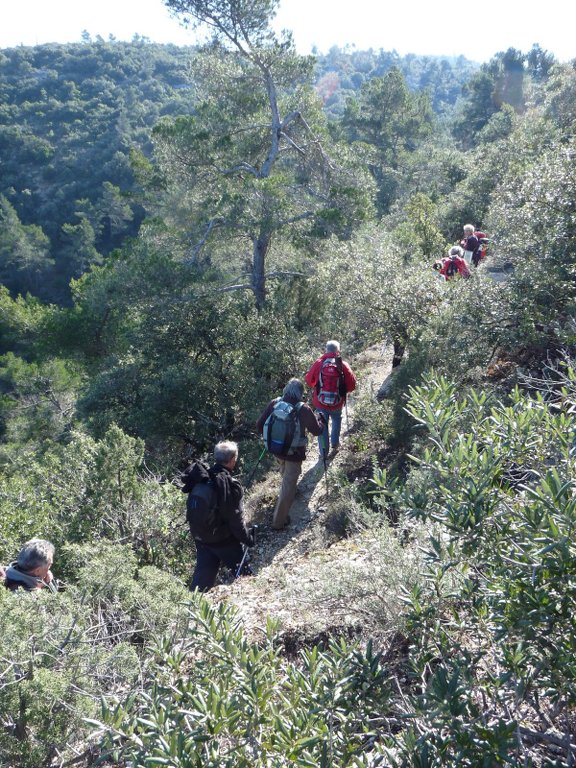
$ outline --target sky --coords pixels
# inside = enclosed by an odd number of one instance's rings
[[[274,28],[292,30],[299,53],[309,53],[314,45],[320,53],[326,53],[333,45],[364,50],[370,48],[407,54],[456,56],[461,54],[474,61],[487,61],[496,53],[513,47],[527,53],[535,42],[562,62],[576,58],[576,3],[572,0],[480,0],[475,4],[459,0],[312,0],[281,0]],[[79,42],[83,31],[87,31],[93,39],[99,35],[106,40],[112,35],[119,40],[130,40],[137,34],[156,42],[180,45],[195,44],[196,38],[171,17],[161,0],[19,0],[0,15],[0,48],[55,42]]]

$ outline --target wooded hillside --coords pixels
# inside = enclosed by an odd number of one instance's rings
[[[510,48],[485,65],[336,49],[318,60],[297,55],[289,39],[277,39],[267,26],[274,3],[258,0],[239,18],[204,0],[167,0],[174,11],[213,25],[214,41],[198,49],[100,41],[0,51],[0,564],[8,565],[28,538],[48,538],[56,547],[53,571],[65,589],[0,593],[0,764],[16,768],[104,765],[255,768],[267,766],[571,766],[576,758],[576,629],[575,464],[576,70],[536,46],[526,54]],[[338,458],[323,468],[311,439],[292,526],[279,533],[269,527],[279,480],[254,426],[257,416],[293,375],[301,378],[329,339],[338,339],[359,380]],[[179,476],[192,458],[210,459],[215,442],[237,440],[249,518],[261,527],[252,576],[228,580],[204,596],[187,590],[195,555],[186,524]],[[440,280],[432,265],[460,240],[466,222],[489,234],[488,253],[467,279]]]

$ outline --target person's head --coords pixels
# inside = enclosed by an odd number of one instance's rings
[[[474,226],[470,224],[465,224],[463,227],[463,231],[466,236],[468,236],[473,235],[473,234],[475,230]]]
[[[334,340],[329,340],[326,344],[325,348],[325,352],[328,353],[335,353],[339,354],[340,352],[340,344],[338,341]]]
[[[441,261],[437,261],[433,263],[433,269],[437,271],[441,270],[442,266],[442,262]]]
[[[236,442],[230,441],[222,441],[217,443],[214,449],[214,456],[215,462],[224,466],[233,468],[235,465],[238,458],[238,446]]]
[[[45,579],[53,563],[54,553],[55,549],[53,544],[47,540],[39,539],[32,539],[24,544],[17,557],[17,565],[20,570],[30,575],[41,579]]]
[[[457,246],[454,246],[450,248],[449,255],[451,257],[462,257],[463,253],[463,251],[461,247]]]
[[[295,400],[298,402],[302,400],[304,396],[304,386],[302,382],[297,378],[291,378],[288,382],[284,388],[282,393],[283,397]]]

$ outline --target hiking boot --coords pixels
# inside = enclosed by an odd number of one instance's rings
[[[282,530],[287,527],[291,524],[291,520],[290,516],[288,516],[284,524],[280,526],[276,526],[272,523],[272,529],[278,531]]]
[[[340,449],[340,444],[335,444],[332,448],[329,455],[330,457],[334,457],[338,452]]]

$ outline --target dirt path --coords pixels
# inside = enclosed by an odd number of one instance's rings
[[[255,576],[251,578],[241,578],[231,584],[218,586],[210,593],[216,601],[225,600],[236,605],[247,628],[265,627],[268,614],[279,620],[285,628],[304,627],[314,623],[318,616],[310,616],[302,596],[302,583],[314,579],[315,563],[320,563],[328,557],[332,559],[347,548],[342,541],[342,534],[334,491],[330,495],[330,488],[337,473],[346,467],[348,444],[354,425],[354,408],[357,400],[367,395],[375,399],[380,388],[390,371],[392,354],[389,348],[377,344],[350,361],[358,379],[358,389],[348,400],[347,416],[343,414],[341,449],[334,459],[329,460],[326,473],[319,455],[316,439],[310,438],[306,459],[303,466],[295,500],[290,511],[291,524],[282,531],[271,530],[270,523],[280,482],[279,473],[273,469],[247,496],[246,504],[248,519],[259,526],[257,544],[252,553],[252,565]]]

